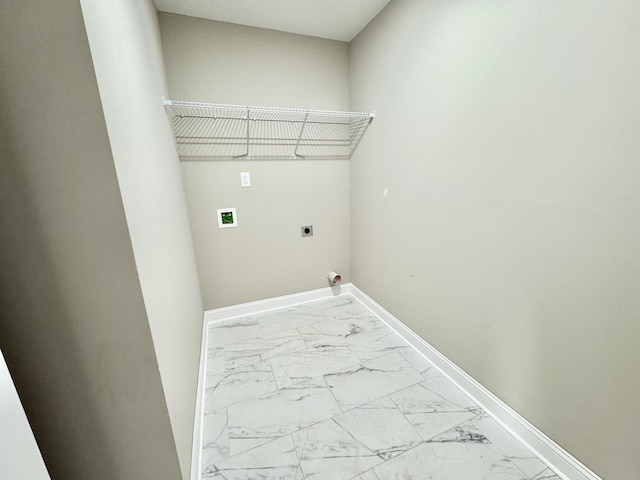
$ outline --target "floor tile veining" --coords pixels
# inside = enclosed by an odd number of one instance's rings
[[[561,480],[546,465],[512,437],[469,398],[366,308],[350,296],[342,296],[215,324],[209,327],[203,427],[202,479],[233,480],[277,479],[290,480],[419,480]]]

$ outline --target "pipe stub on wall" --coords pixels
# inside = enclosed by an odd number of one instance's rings
[[[327,278],[331,286],[337,286],[340,284],[341,280],[341,276],[337,273],[332,271],[328,274]]]

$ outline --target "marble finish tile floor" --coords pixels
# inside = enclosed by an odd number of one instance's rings
[[[202,479],[231,480],[520,480],[561,480],[558,476],[515,439],[425,359],[408,345],[364,306],[350,296],[340,296],[215,324],[209,326],[203,426],[201,470]]]

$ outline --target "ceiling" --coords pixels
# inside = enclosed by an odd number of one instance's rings
[[[156,8],[160,11],[268,29],[349,42],[388,4],[390,0],[154,0]]]

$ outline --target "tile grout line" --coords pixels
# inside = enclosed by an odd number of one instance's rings
[[[293,449],[297,459],[299,468],[302,475],[302,479],[300,480],[304,480],[306,477],[306,475],[302,466],[301,460],[297,450],[297,446],[292,433],[288,434],[290,438],[291,442],[293,446]]]

